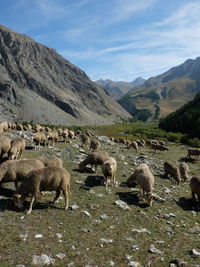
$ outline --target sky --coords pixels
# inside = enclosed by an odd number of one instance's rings
[[[129,82],[140,76],[146,79],[160,74],[190,58],[194,59],[200,55],[200,0],[1,0],[1,7],[0,24],[1,24],[17,32],[28,35],[36,41],[54,49],[65,58],[83,70],[92,80],[105,79],[129,81]]]

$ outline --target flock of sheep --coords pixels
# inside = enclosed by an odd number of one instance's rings
[[[75,131],[64,129],[53,130],[48,127],[43,127],[40,125],[31,126],[30,124],[25,125],[3,122],[0,125],[0,148],[1,152],[0,156],[1,160],[0,171],[0,187],[3,183],[14,182],[16,190],[13,196],[13,200],[16,207],[23,208],[23,204],[27,197],[30,197],[30,202],[27,214],[31,214],[33,203],[37,197],[43,195],[43,191],[55,191],[56,194],[52,202],[54,204],[62,192],[65,202],[64,210],[68,210],[68,200],[70,193],[70,175],[67,170],[63,168],[63,164],[62,160],[56,157],[50,158],[45,157],[31,158],[22,158],[23,152],[26,146],[26,140],[21,137],[10,140],[6,134],[7,131],[17,130],[21,133],[28,130],[32,131],[31,141],[34,143],[35,149],[40,149],[41,144],[54,146],[60,140],[67,142],[71,139],[79,138],[81,141],[80,147],[84,147],[89,145],[89,152],[86,157],[79,165],[80,172],[84,172],[88,164],[95,167],[97,173],[97,165],[101,165],[102,171],[104,177],[103,184],[106,188],[110,185],[117,186],[116,178],[117,166],[117,162],[115,158],[110,156],[106,151],[102,151],[101,144],[95,137],[93,132],[89,130],[82,132],[79,130]],[[151,207],[153,199],[160,198],[154,192],[154,177],[148,165],[143,163],[136,167],[132,174],[126,181],[127,185],[131,187],[139,184],[141,191],[141,196]],[[150,140],[146,141],[142,140],[138,140],[132,141],[121,138],[110,138],[112,142],[125,144],[128,150],[132,147],[137,151],[139,146],[143,147],[147,145],[153,149],[162,151],[169,150],[164,141]],[[169,162],[164,162],[164,170],[167,177],[169,176],[178,184],[189,179],[188,174],[188,165],[184,162],[177,167]],[[200,176],[195,176],[190,179],[190,185],[193,201],[196,201],[196,195],[198,198],[200,202]],[[200,154],[200,150],[196,149],[188,149],[188,157],[194,156],[198,157]],[[18,181],[21,184],[18,186]]]

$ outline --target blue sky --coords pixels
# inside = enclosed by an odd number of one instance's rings
[[[131,81],[140,76],[146,79],[150,77],[160,74],[172,67],[182,63],[189,58],[195,58],[200,55],[200,0],[1,0],[1,24],[17,32],[25,34],[31,37],[35,40],[49,47],[53,48],[64,57],[82,69],[93,81],[101,78],[106,79]]]

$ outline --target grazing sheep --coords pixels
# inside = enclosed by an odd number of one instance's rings
[[[10,182],[14,182],[16,189],[18,186],[18,182],[24,180],[29,173],[33,170],[42,168],[45,166],[44,165],[40,160],[36,159],[26,159],[22,160],[8,160],[1,164],[0,167],[0,185],[2,185],[4,183]]]
[[[39,132],[34,134],[33,135],[33,141],[35,146],[35,150],[36,149],[38,145],[38,150],[40,150],[40,146],[43,142],[45,147],[46,147],[46,135],[43,133]]]
[[[8,131],[9,128],[8,123],[9,122],[0,122],[0,134],[5,132]]]
[[[200,154],[200,150],[198,149],[188,149],[188,152],[187,157],[191,158],[191,156],[196,156],[197,159]]]
[[[101,149],[101,144],[98,140],[92,139],[90,143],[90,151],[93,151],[91,150],[96,151],[100,151]]]
[[[16,130],[21,131],[23,131],[23,125],[21,124],[17,124],[16,126]]]
[[[116,186],[116,175],[117,167],[117,163],[115,159],[116,158],[110,157],[109,157],[103,162],[102,166],[102,170],[105,180],[105,186],[107,187],[109,184],[110,181],[110,185],[114,186],[115,184]]]
[[[159,145],[167,146],[166,145],[166,143],[162,140],[160,140],[158,141]]]
[[[1,150],[0,158],[2,159],[5,154],[9,152],[7,151],[9,151],[11,147],[11,143],[10,139],[6,136],[2,135],[1,137],[0,135],[0,152]]]
[[[179,170],[175,165],[168,162],[164,162],[164,167],[165,175],[168,177],[169,174],[179,185],[181,181]]]
[[[26,143],[25,139],[21,138],[17,138],[11,141],[11,147],[9,151],[8,150],[8,155],[9,159],[17,159],[17,155],[18,155],[18,159],[20,159],[22,155],[24,150],[25,150]]]
[[[54,144],[58,142],[58,132],[57,131],[53,131],[51,132],[50,132],[47,134],[48,146],[50,146],[50,141],[52,141],[52,146],[56,145]]]
[[[128,178],[127,183],[130,186],[134,186],[132,185],[136,182],[141,188],[141,196],[146,200],[148,205],[151,206],[152,204],[153,195],[154,185],[154,177],[149,168],[147,164],[143,163],[136,167],[132,175]]]
[[[128,148],[133,147],[138,153],[138,145],[136,141],[132,141],[131,144],[126,148],[130,149]]]
[[[68,130],[66,129],[62,131],[61,134],[62,137],[65,143],[68,141]]]
[[[165,152],[163,151],[169,151],[169,148],[163,145],[155,144],[153,143],[151,146],[151,148],[155,150],[155,152],[158,150]]]
[[[92,169],[92,165],[95,165],[95,172],[97,172],[97,165],[102,165],[105,160],[109,157],[109,154],[107,152],[103,151],[98,151],[100,152],[91,152],[91,153],[87,155],[86,159],[85,159],[79,164],[79,168],[81,172],[83,172],[86,166],[89,164],[90,164]]]
[[[50,157],[52,158],[42,156],[41,157],[37,157],[37,159],[41,161],[41,163],[42,161],[45,167],[49,166],[62,167],[63,167],[63,162],[60,158],[56,157]]]
[[[44,131],[44,127],[40,126],[42,125],[36,124],[35,127],[35,132],[43,132]]]
[[[182,179],[184,182],[188,180],[188,173],[189,169],[187,163],[183,162],[184,163],[180,163],[179,168],[180,175]]]
[[[68,137],[72,139],[75,139],[75,135],[74,131],[70,130],[68,130]]]
[[[190,181],[190,186],[191,190],[192,198],[195,203],[196,200],[196,194],[199,202],[200,202],[200,176],[195,176],[191,178]]]
[[[59,197],[62,191],[65,201],[65,205],[64,209],[67,210],[68,208],[68,196],[70,193],[70,175],[64,168],[56,167],[52,167],[48,166],[37,170],[32,171],[27,177],[21,184],[14,194],[13,199],[14,203],[17,207],[22,208],[25,200],[28,195],[31,194],[31,199],[29,207],[27,214],[31,214],[33,204],[36,199],[37,195],[41,195],[41,192],[46,191],[56,191],[56,194],[52,202],[53,205]]]
[[[81,141],[81,145],[79,146],[83,147],[87,145],[88,143],[89,145],[90,137],[86,134],[81,134],[80,137]]]
[[[145,145],[142,140],[137,140],[134,142],[137,142],[138,146],[143,147],[144,149]]]

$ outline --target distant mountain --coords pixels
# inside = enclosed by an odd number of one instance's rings
[[[120,81],[116,82],[108,79],[105,80],[101,79],[96,81],[97,84],[104,88],[107,93],[114,99],[116,100],[120,99],[123,95],[127,94],[130,90],[132,91],[137,86],[141,85],[146,81],[141,77],[139,77],[134,80],[135,81],[130,82]]]
[[[200,138],[200,93],[196,95],[196,96],[193,100],[189,102],[176,111],[170,114],[165,118],[160,121],[159,126],[160,128],[168,131],[185,133],[188,134],[192,137],[196,137]]]
[[[56,53],[56,51],[36,42],[27,36],[16,33],[5,27],[0,24],[0,120],[21,121],[31,121],[39,123],[66,125],[78,125],[105,124],[119,122],[131,116],[117,103],[108,96],[102,88],[91,81],[83,71]]]
[[[150,120],[157,119],[160,117],[165,117],[165,116],[179,108],[186,103],[194,98],[194,97],[200,90],[200,57],[198,57],[194,60],[190,59],[186,60],[183,64],[172,68],[168,71],[158,76],[149,79],[141,86],[137,87],[137,91],[131,91],[126,95],[121,98],[118,102],[129,112],[133,115],[140,118],[141,117],[146,119],[144,120]]]

